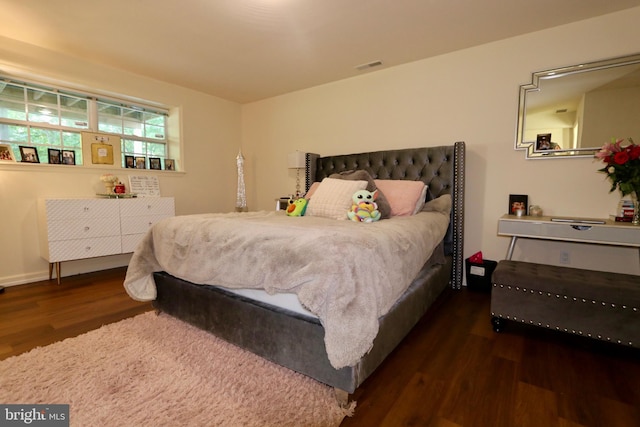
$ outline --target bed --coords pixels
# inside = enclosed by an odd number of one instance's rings
[[[384,313],[374,318],[375,327],[361,319],[371,318],[369,303],[363,304],[348,292],[370,294],[375,298],[391,289],[396,276],[386,275],[390,265],[375,261],[378,251],[384,251],[375,238],[398,229],[395,220],[383,220],[374,224],[353,224],[349,221],[332,221],[330,232],[313,228],[324,219],[286,217],[283,213],[256,213],[224,214],[193,218],[168,219],[161,229],[171,243],[172,256],[183,250],[191,254],[168,263],[156,262],[162,259],[163,245],[155,225],[133,255],[125,281],[125,289],[135,299],[152,301],[156,309],[204,329],[238,346],[283,366],[311,377],[333,387],[343,395],[353,393],[396,347],[446,288],[459,289],[462,283],[463,265],[464,175],[465,146],[462,141],[452,145],[405,149],[323,157],[307,153],[306,190],[310,190],[312,184],[348,171],[363,170],[377,180],[421,181],[427,185],[425,209],[417,214],[403,220],[412,227],[414,235],[432,233],[419,222],[423,216],[441,214],[442,200],[450,200],[445,227],[427,261],[421,260],[415,274],[406,264],[412,278],[392,302],[374,312]],[[363,284],[369,276],[349,276],[356,268],[339,268],[339,263],[330,259],[328,252],[335,253],[350,245],[345,241],[323,254],[336,268],[323,267],[328,281],[343,280],[338,291],[329,290],[318,304],[296,285],[294,289],[303,306],[301,310],[273,304],[269,299],[255,299],[232,288],[239,287],[225,270],[234,260],[228,260],[220,271],[200,275],[197,268],[189,267],[190,258],[202,241],[224,241],[252,257],[247,247],[278,243],[278,230],[300,227],[299,239],[322,242],[316,246],[325,249],[330,236],[342,236],[346,227],[361,228],[360,235],[375,229],[365,240],[372,272],[379,276],[389,277],[390,285],[374,291]],[[256,272],[245,272],[250,277],[263,276],[274,287],[273,282],[279,280],[283,283],[295,280],[310,287],[307,267],[319,266],[324,261],[315,247],[299,252],[283,252],[277,261],[286,274],[280,277],[262,264]],[[213,220],[217,226],[238,220],[237,215],[244,221],[242,228],[260,240],[251,245],[245,245],[240,231],[222,236],[201,232],[197,246],[190,236]],[[297,272],[285,270],[290,259],[304,257],[308,252],[311,260]],[[401,249],[406,244],[421,246],[406,233],[397,243]],[[398,263],[417,262],[411,251],[405,251]],[[226,250],[213,256],[208,251],[207,258],[227,257]],[[283,291],[284,286],[268,289],[267,295]],[[266,220],[270,235],[261,235]],[[334,308],[342,304],[341,313],[336,316]],[[400,250],[389,244],[389,250],[395,252]],[[280,252],[265,245],[266,251]],[[193,265],[202,265],[207,261],[197,261]],[[363,306],[367,313],[361,315],[359,311]],[[224,282],[225,287],[215,286]]]

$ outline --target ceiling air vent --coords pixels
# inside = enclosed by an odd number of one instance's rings
[[[384,63],[380,60],[376,60],[368,63],[359,65],[355,67],[358,71],[362,71],[379,66],[380,66]]]

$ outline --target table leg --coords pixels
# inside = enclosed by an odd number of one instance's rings
[[[55,263],[55,268],[57,281],[57,285],[61,283],[61,275],[60,277],[61,271],[61,262],[57,262],[53,263],[49,263],[49,280],[53,279],[52,278],[53,271],[54,265]]]
[[[56,268],[57,284],[60,285],[61,281],[61,262],[57,262],[56,264]]]
[[[513,253],[513,252],[517,238],[517,236],[512,236],[507,253],[506,258],[507,260],[511,260]]]

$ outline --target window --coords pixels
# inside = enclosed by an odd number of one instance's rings
[[[166,114],[153,111],[148,111],[140,107],[120,105],[108,102],[97,101],[99,131],[119,134],[122,138],[122,156],[129,155],[137,157],[145,157],[146,167],[149,169],[148,158],[153,157],[161,158],[163,164],[166,157]]]
[[[49,149],[62,150],[73,150],[75,154],[76,164],[83,164],[81,131],[97,131],[121,135],[121,164],[124,168],[125,155],[145,157],[148,166],[148,157],[157,157],[163,160],[167,158],[167,111],[142,105],[136,105],[100,97],[94,94],[74,92],[62,89],[11,80],[0,76],[0,143],[9,143],[17,159],[20,159],[20,146],[30,146],[36,148],[41,163],[50,163],[48,155]]]

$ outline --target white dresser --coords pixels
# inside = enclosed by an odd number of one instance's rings
[[[161,219],[175,215],[174,199],[170,197],[159,198],[103,199],[88,198],[84,199],[42,199],[38,201],[38,214],[41,256],[49,262],[49,278],[52,278],[54,264],[58,282],[60,282],[60,262],[133,252],[136,246],[150,227]]]
[[[152,225],[161,220],[175,215],[174,199],[169,197],[155,198],[125,199],[120,200],[120,226],[122,241],[122,253],[129,253],[134,251],[137,245]]]

